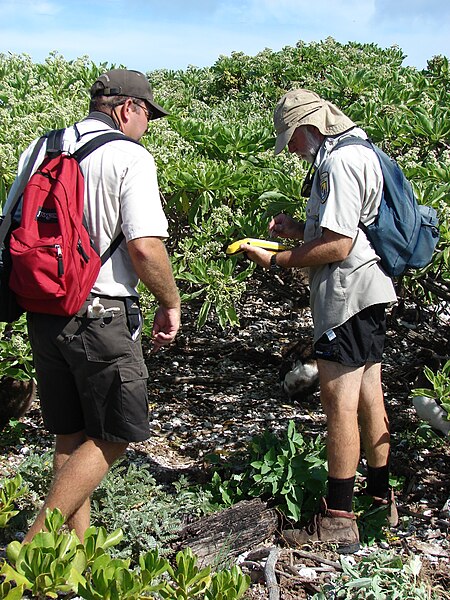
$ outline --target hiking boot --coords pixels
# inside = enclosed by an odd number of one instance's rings
[[[314,516],[304,529],[283,530],[282,535],[283,539],[292,547],[297,547],[314,542],[324,542],[337,545],[337,552],[344,554],[352,554],[360,549],[359,534],[355,516],[353,512],[349,512],[327,508],[325,499],[322,498],[320,512]]]
[[[384,498],[380,497],[373,496],[373,501],[372,505],[373,509],[387,507],[387,522],[390,527],[396,527],[399,522],[398,512],[395,500],[394,492],[391,487]]]

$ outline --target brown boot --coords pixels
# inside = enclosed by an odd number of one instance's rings
[[[387,522],[390,527],[396,527],[399,522],[398,512],[395,500],[394,492],[391,487],[384,498],[374,496],[373,501],[372,508],[380,508],[387,507]]]
[[[316,514],[304,529],[300,529],[284,530],[281,535],[288,545],[293,547],[300,546],[313,542],[325,542],[338,545],[337,552],[344,554],[350,554],[358,551],[360,547],[359,538],[359,533],[354,513],[338,510],[328,509],[324,498],[322,499],[320,512]]]

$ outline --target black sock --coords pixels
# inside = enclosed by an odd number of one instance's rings
[[[375,468],[368,465],[367,470],[367,484],[366,493],[370,495],[382,498],[385,498],[389,489],[389,464],[382,467]]]
[[[347,511],[345,512],[352,512],[352,505],[355,477],[344,479],[339,479],[328,477],[328,494],[326,500],[328,509]]]

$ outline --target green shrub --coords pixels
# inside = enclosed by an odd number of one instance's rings
[[[4,528],[13,516],[14,517],[19,512],[15,507],[16,500],[27,492],[26,486],[24,488],[21,476],[18,474],[12,479],[2,479],[0,482],[0,528]]]
[[[284,437],[279,438],[267,430],[262,436],[255,436],[249,444],[249,455],[242,458],[245,465],[240,471],[229,474],[230,467],[216,468],[210,485],[215,499],[227,505],[231,505],[241,500],[258,497],[269,500],[275,506],[290,520],[296,522],[307,519],[315,511],[318,501],[324,494],[327,477],[325,446],[320,436],[313,440],[305,437],[296,430],[294,422],[290,421]],[[218,458],[211,455],[210,460],[216,463]]]
[[[341,559],[342,573],[333,578],[331,582],[323,587],[323,591],[312,596],[313,600],[325,600],[330,597],[338,599],[385,600],[393,598],[400,600],[408,600],[412,598],[419,600],[430,600],[439,598],[440,596],[419,579],[422,563],[418,557],[412,557],[404,561],[401,557],[390,552],[379,551],[364,557],[358,563],[354,564],[345,559]]]
[[[62,531],[64,520],[60,510],[47,511],[45,522],[47,531],[38,532],[29,543],[11,542],[7,548],[7,560],[0,564],[0,574],[3,578],[0,588],[1,597],[10,600],[19,600],[25,591],[29,591],[33,597],[44,597],[57,598],[63,595],[77,594],[87,600],[142,599],[150,596],[155,598],[188,600],[201,595],[206,598],[237,600],[242,597],[249,585],[251,579],[243,574],[238,567],[212,574],[211,567],[198,568],[197,559],[189,548],[177,553],[172,564],[166,559],[160,557],[157,550],[153,549],[138,557],[136,565],[132,565],[130,559],[114,558],[107,551],[121,541],[123,532],[119,529],[108,535],[104,528],[90,527],[86,532],[82,543],[73,532]]]

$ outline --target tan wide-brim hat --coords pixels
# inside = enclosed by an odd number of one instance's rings
[[[323,99],[314,92],[302,89],[290,90],[283,96],[277,105],[274,112],[274,124],[277,135],[275,147],[275,154],[279,154],[289,142],[296,128],[303,125],[314,125],[324,137],[338,135],[356,126],[349,118],[332,103]]]

